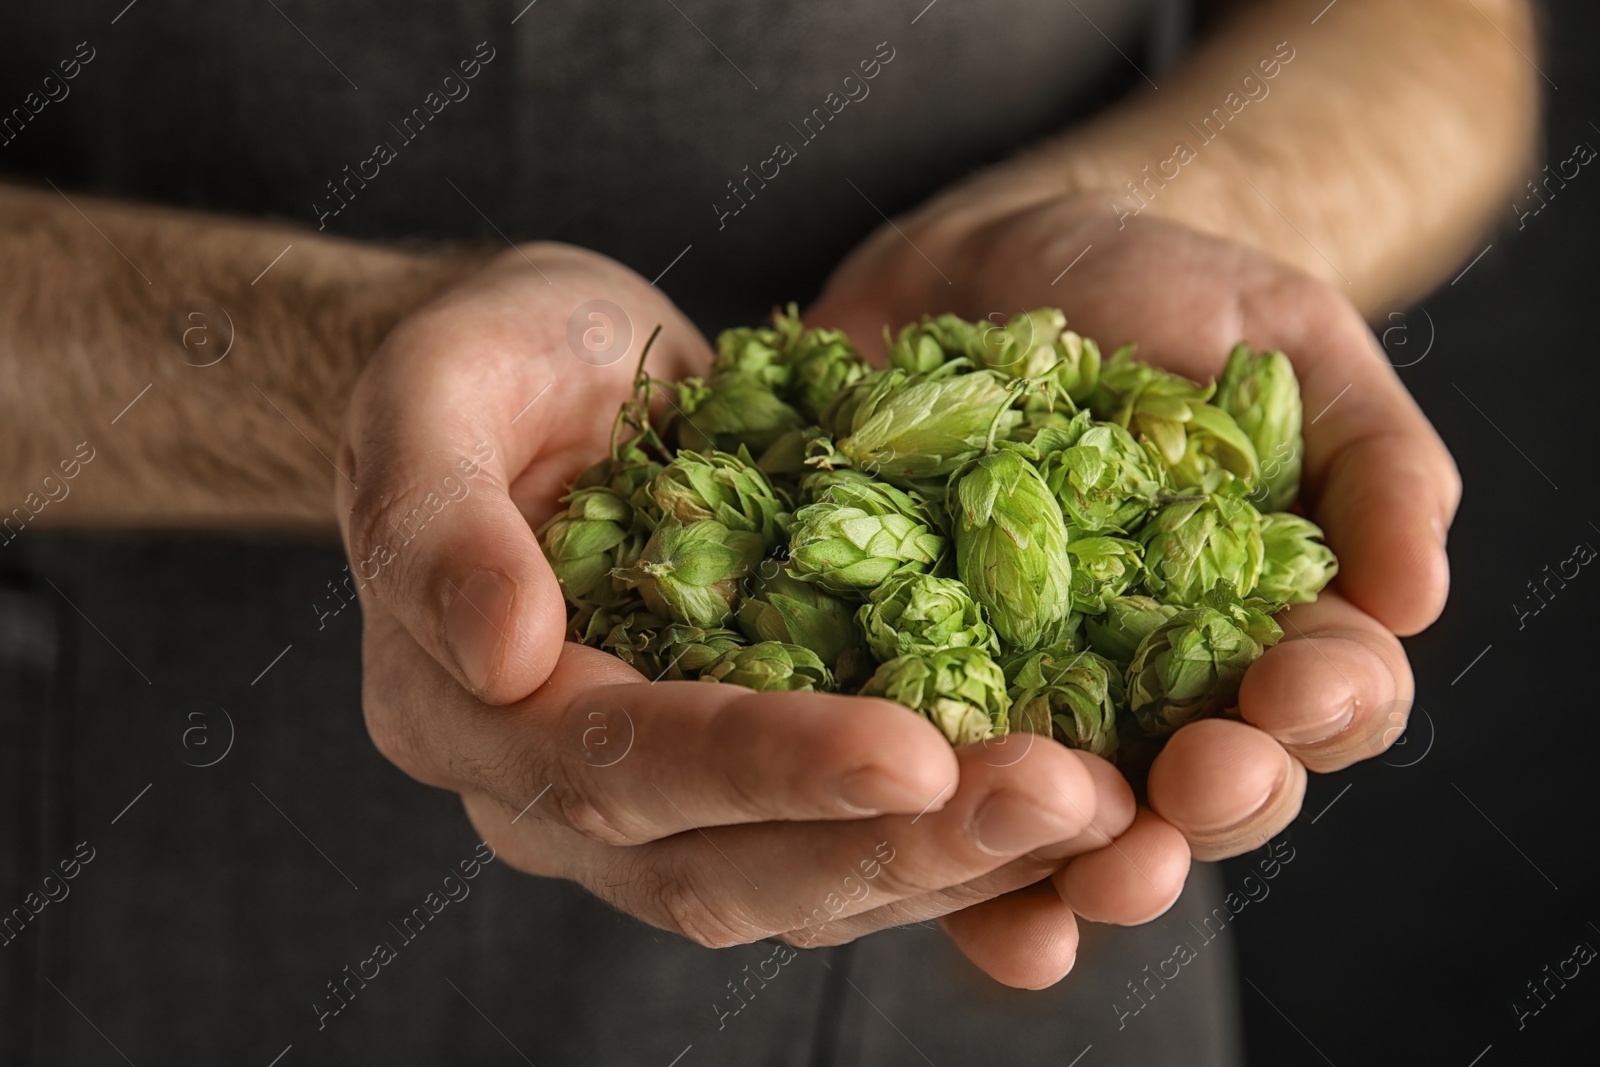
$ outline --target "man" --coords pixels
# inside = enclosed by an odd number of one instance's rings
[[[1013,3],[746,9],[741,5],[452,5],[448,14],[273,9],[242,13],[133,6],[109,21],[80,11],[10,15],[7,68],[20,73],[4,150],[22,183],[0,189],[0,257],[9,285],[0,324],[10,499],[96,431],[107,443],[72,501],[39,508],[39,523],[340,524],[362,602],[365,717],[378,749],[416,779],[462,794],[476,830],[512,867],[573,880],[620,910],[709,946],[777,939],[823,945],[934,917],[961,952],[1001,984],[1040,989],[1065,977],[1078,952],[1078,920],[1137,925],[1173,906],[1190,866],[1267,843],[1297,814],[1307,770],[1333,770],[1378,751],[1389,711],[1410,705],[1411,675],[1396,639],[1432,622],[1448,587],[1443,541],[1460,491],[1448,454],[1376,350],[1361,316],[1424,293],[1473,243],[1529,156],[1537,98],[1529,5],[1521,0],[1231,4],[1181,66],[1163,69],[1134,38],[1173,17],[1132,4]],[[763,695],[649,681],[597,652],[561,645],[562,599],[533,536],[567,481],[603,448],[633,360],[583,360],[567,340],[575,312],[605,300],[636,346],[663,323],[651,370],[675,378],[709,359],[703,333],[815,290],[829,264],[866,225],[878,229],[836,268],[805,317],[864,340],[927,311],[983,317],[1053,304],[1082,332],[1204,380],[1238,338],[1292,354],[1314,422],[1307,431],[1306,506],[1342,559],[1338,588],[1286,616],[1287,639],[1246,676],[1239,721],[1198,722],[1176,734],[1152,771],[1146,808],[1107,764],[1050,744],[1001,760],[988,750],[952,753],[926,724],[892,705],[823,695]],[[882,872],[814,938],[801,922],[857,861],[878,856]],[[1120,73],[1136,91],[1088,122],[1066,122]],[[632,740],[628,757],[610,765],[580,741],[594,724]],[[378,239],[498,235],[499,250],[384,244]],[[196,207],[293,220],[269,224],[195,213]],[[168,201],[163,208],[99,199],[84,192]],[[469,493],[438,488],[465,474]]]

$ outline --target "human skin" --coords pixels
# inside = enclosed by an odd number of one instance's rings
[[[1535,100],[1529,5],[1518,0],[1342,0],[1314,25],[1296,3],[1246,6],[1155,90],[1012,162],[976,176],[876,234],[842,266],[809,317],[865,338],[927,310],[985,316],[1056,304],[1081,332],[1204,379],[1238,338],[1291,352],[1317,420],[1307,430],[1306,503],[1342,559],[1337,587],[1285,616],[1286,639],[1245,676],[1240,721],[1200,722],[1177,733],[1151,770],[1146,809],[1108,764],[1050,743],[953,751],[927,722],[886,701],[648,681],[614,659],[561,641],[565,608],[531,530],[554,509],[562,484],[604,450],[631,360],[593,368],[567,349],[566,321],[580,303],[607,298],[637,323],[665,325],[650,370],[668,378],[705,366],[707,345],[658,291],[618,264],[565,246],[527,245],[505,253],[400,251],[197,215],[0,188],[0,268],[17,283],[0,300],[0,404],[15,447],[0,462],[0,481],[15,500],[83,435],[59,411],[116,411],[153,381],[65,508],[48,508],[40,521],[324,525],[334,513],[357,564],[465,459],[492,447],[468,494],[363,581],[365,714],[377,747],[418,780],[461,793],[474,824],[513,866],[574,880],[628,912],[711,946],[775,935],[817,945],[936,915],[975,964],[1008,985],[1039,987],[1061,979],[1076,957],[1076,917],[1134,924],[1171,906],[1193,857],[1216,859],[1265,841],[1296,813],[1307,769],[1330,770],[1377,751],[1373,718],[1410,705],[1410,676],[1396,638],[1429,624],[1448,585],[1443,541],[1460,487],[1448,456],[1374,347],[1361,314],[1420,293],[1469,248],[1528,157]],[[1131,220],[1108,208],[1125,181],[1171,153],[1173,137],[1284,39],[1297,50],[1271,87]],[[172,325],[199,300],[232,309],[251,324],[238,352],[201,374],[175,345]],[[249,280],[291,240],[296,249],[255,284]],[[896,857],[862,883],[882,841]]]

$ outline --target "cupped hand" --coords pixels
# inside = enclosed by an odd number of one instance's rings
[[[1247,671],[1238,701],[1242,720],[1198,721],[1177,731],[1151,767],[1145,823],[1173,827],[1140,856],[1108,849],[1080,858],[1054,879],[1057,890],[1082,916],[1100,917],[1088,880],[1109,868],[1182,866],[1172,849],[1213,861],[1263,844],[1298,814],[1308,769],[1327,772],[1379,753],[1401,732],[1414,692],[1411,671],[1397,638],[1426,628],[1441,612],[1449,582],[1444,540],[1459,498],[1460,480],[1449,454],[1388,363],[1358,311],[1335,289],[1252,249],[1152,217],[1118,221],[1102,199],[1020,193],[986,177],[879,231],[840,267],[807,317],[810,325],[838,327],[868,341],[925,313],[948,312],[998,322],[1035,307],[1059,306],[1074,329],[1099,341],[1104,351],[1136,341],[1139,357],[1205,382],[1216,375],[1236,341],[1288,352],[1301,383],[1306,411],[1303,504],[1340,558],[1340,575],[1315,603],[1291,608],[1277,616],[1287,636]],[[1041,890],[987,904],[991,925],[1036,925]]]
[[[662,324],[649,369],[671,379],[708,366],[707,344],[660,292],[618,264],[575,248],[531,244],[506,255],[397,326],[363,373],[347,416],[337,492],[341,523],[364,608],[364,714],[377,747],[409,775],[461,794],[476,828],[508,862],[526,871],[574,880],[623,911],[709,946],[777,936],[799,945],[836,943],[885,926],[937,915],[1028,885],[1113,839],[1138,852],[1152,828],[1135,821],[1132,792],[1108,764],[1049,742],[952,749],[922,717],[886,700],[809,693],[769,694],[697,682],[652,682],[610,655],[563,641],[566,613],[561,591],[534,535],[574,475],[605,454],[646,333]],[[986,925],[982,907],[970,908],[963,948],[998,979],[1020,985],[1048,985],[1071,967],[1077,936],[1064,901],[1054,896],[1030,904],[1038,930],[1020,953],[1005,947],[1018,932]],[[1181,886],[1183,871],[1155,871],[1132,892],[1164,908]],[[593,300],[611,302],[610,323],[578,314],[578,333],[597,328],[599,345],[569,344],[569,320]],[[1127,872],[1111,871],[1084,891],[1120,903]],[[632,344],[615,341],[631,323]]]

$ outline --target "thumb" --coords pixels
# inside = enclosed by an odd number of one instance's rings
[[[462,684],[488,703],[505,704],[525,697],[548,678],[561,651],[567,615],[562,592],[528,522],[509,494],[513,473],[525,466],[532,443],[515,435],[514,411],[543,390],[556,394],[547,360],[525,358],[493,368],[490,381],[470,362],[403,358],[388,365],[380,383],[358,390],[348,418],[345,451],[349,480],[339,481],[339,501],[346,547],[365,609],[392,612],[414,639]]]

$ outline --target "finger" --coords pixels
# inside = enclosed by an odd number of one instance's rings
[[[1151,808],[1185,835],[1195,859],[1216,860],[1243,853],[1266,842],[1297,815],[1305,793],[1306,768],[1268,734],[1243,722],[1210,718],[1186,725],[1173,734],[1154,761],[1149,774],[1148,792]]]
[[[1352,602],[1398,635],[1411,635],[1431,624],[1443,609],[1450,581],[1445,539],[1460,499],[1461,479],[1449,452],[1381,352],[1369,329],[1353,316],[1329,316],[1325,329],[1303,339],[1303,359],[1299,359],[1306,415],[1305,503],[1341,559],[1340,591]]]
[[[953,942],[976,966],[1000,983],[1015,988],[1040,990],[1058,982],[1070,972],[1076,960],[1079,937],[1078,923],[1071,908],[1066,905],[1048,881],[1043,881],[947,915],[940,923]]]
[[[565,331],[569,316],[587,300],[608,297],[639,322],[668,320],[663,347],[679,353],[704,344],[690,326],[641,280],[632,287],[546,263],[563,281],[548,286],[518,274],[488,275],[476,287],[414,317],[395,331],[357,389],[347,418],[339,496],[346,544],[361,591],[393,612],[422,647],[479,697],[496,704],[522,698],[548,676],[558,655],[566,618],[562,593],[518,501],[541,496],[545,511],[566,480],[606,452],[612,416],[628,392],[641,337],[632,340],[631,356],[593,367],[568,351]]]
[[[1243,719],[1271,735],[1311,771],[1333,771],[1381,753],[1401,734],[1414,694],[1412,673],[1401,644],[1383,625],[1334,592],[1325,592],[1315,603],[1290,607],[1276,616],[1287,636],[1247,670],[1240,689],[1239,706]]]
[[[1172,330],[1186,323],[1182,316],[1140,338],[1143,356],[1203,380],[1216,374],[1230,345],[1219,329],[1260,347],[1281,348],[1291,357],[1300,384],[1304,414],[1304,466],[1301,499],[1339,556],[1341,588],[1351,601],[1395,632],[1406,636],[1429,626],[1441,613],[1450,585],[1445,538],[1460,498],[1460,477],[1447,449],[1392,367],[1381,356],[1382,350],[1357,312],[1312,279],[1279,278],[1277,283],[1244,291],[1237,321],[1213,323],[1213,336],[1205,342]]]
[[[724,827],[682,835],[599,859],[602,865],[579,876],[586,886],[625,911],[709,945],[735,944],[788,931],[799,931],[796,944],[824,935],[830,924],[868,910],[967,883],[1038,847],[1078,835],[1092,820],[1096,802],[1094,780],[1074,752],[1053,743],[1037,745],[1014,764],[1001,768],[984,763],[981,745],[961,750],[959,787],[942,809],[917,816],[899,815],[848,823],[796,823]]]
[[[1111,763],[1089,753],[1076,752],[1094,782],[1096,808],[1092,823],[1073,837],[1044,846],[969,881],[929,893],[884,904],[867,911],[834,920],[825,929],[814,933],[806,942],[807,946],[845,943],[878,930],[935,919],[1028,886],[1058,870],[1064,860],[1107,847],[1118,839],[1134,821],[1136,808],[1132,788]],[[793,943],[800,944],[803,931],[789,931]],[[1188,857],[1188,846],[1178,837],[1185,863]]]
[[[479,790],[496,798],[533,832],[550,823],[612,845],[637,844],[704,827],[775,820],[862,819],[876,813],[933,811],[952,790],[959,771],[955,755],[936,727],[902,706],[883,700],[813,693],[755,693],[740,687],[702,682],[645,683],[637,672],[609,655],[569,643],[548,682],[526,701],[503,707],[486,706],[460,690],[439,666],[414,654],[409,666],[392,649],[406,637],[392,620],[373,624],[393,631],[369,642],[368,717],[375,742],[396,764],[435,784]]]
[[[1180,831],[1148,809],[1141,809],[1128,830],[1111,844],[1076,858],[1052,878],[1061,899],[1077,914],[1091,921],[1124,925],[1143,924],[1165,913],[1180,896],[1190,865],[1190,846]]]

